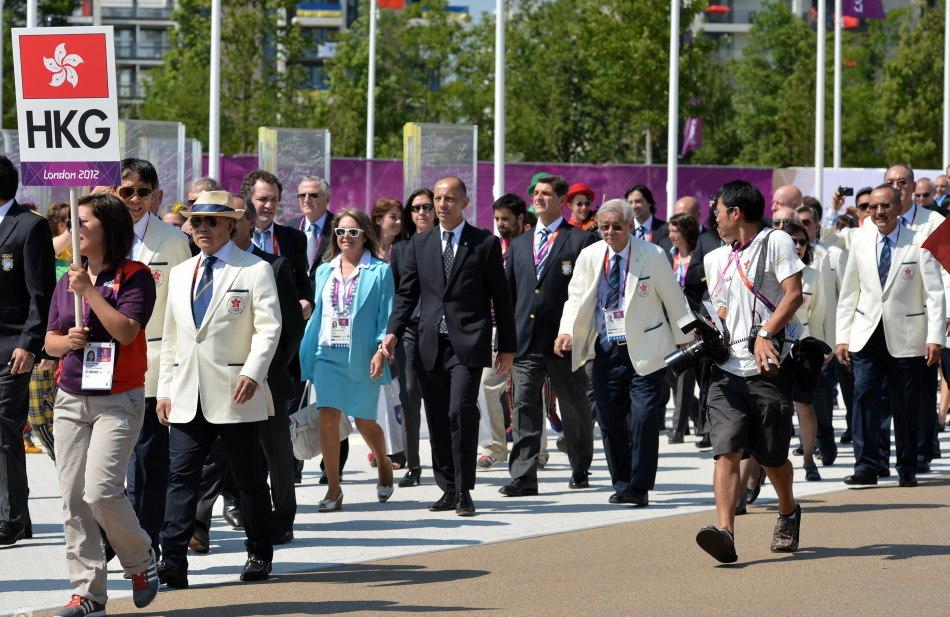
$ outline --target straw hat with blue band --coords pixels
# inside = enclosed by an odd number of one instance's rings
[[[231,196],[229,192],[220,190],[214,191],[201,191],[198,195],[193,205],[190,210],[181,212],[181,215],[187,218],[194,216],[217,216],[235,219],[241,219],[244,215],[244,209],[236,209],[230,206]]]

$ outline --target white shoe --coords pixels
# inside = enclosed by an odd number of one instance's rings
[[[318,512],[330,512],[342,510],[343,500],[342,490],[336,500],[326,499],[321,500],[318,505]]]
[[[386,502],[392,495],[394,491],[394,485],[385,486],[377,484],[377,493],[378,501],[382,503]]]

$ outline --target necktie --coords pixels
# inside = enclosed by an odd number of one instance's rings
[[[213,292],[213,266],[217,259],[215,256],[210,256],[205,261],[201,277],[197,284],[197,292],[194,297],[193,302],[193,312],[195,327],[199,328],[210,304]]]
[[[889,272],[891,263],[891,256],[890,239],[885,236],[882,240],[883,245],[881,250],[878,267],[881,286],[883,288]]]
[[[452,245],[454,234],[452,231],[443,231],[442,236],[445,243],[445,247],[442,254],[443,270],[447,286],[454,262],[454,254]],[[439,325],[439,332],[442,334],[447,334],[447,327],[444,312]]]
[[[905,216],[901,216],[900,219],[899,218],[901,224],[906,227],[907,225],[908,227],[909,223]]]
[[[645,226],[641,225],[641,226],[637,227],[636,231],[638,239],[646,239],[646,233]]]
[[[536,274],[540,274],[544,261],[549,251],[548,241],[551,231],[549,228],[543,228],[540,232],[539,237],[539,241],[536,247],[535,254],[535,258]]]
[[[271,233],[271,230],[259,231],[255,229],[254,236],[254,244],[261,250],[267,252],[271,252],[270,247],[268,246]]]
[[[613,257],[611,264],[611,268],[609,272],[607,281],[608,287],[607,296],[607,300],[605,308],[609,310],[619,308],[620,303],[621,259],[621,255],[617,254]]]
[[[318,247],[319,231],[316,223],[310,223],[307,246],[308,266],[312,268],[318,256]]]

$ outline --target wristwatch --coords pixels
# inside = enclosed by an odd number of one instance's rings
[[[762,338],[769,339],[770,335],[768,331],[763,328],[760,328],[757,333],[757,336]]]

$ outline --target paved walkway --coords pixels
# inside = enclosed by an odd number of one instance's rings
[[[480,473],[474,497],[479,515],[469,520],[424,509],[440,495],[429,474],[420,488],[398,489],[389,504],[375,501],[375,473],[365,462],[366,448],[354,438],[344,486],[344,511],[321,515],[315,509],[326,488],[317,485],[317,465],[308,461],[303,486],[298,487],[298,512],[294,542],[275,550],[277,582],[264,585],[234,585],[244,561],[243,532],[234,532],[215,517],[210,555],[190,557],[192,591],[163,593],[148,615],[251,615],[406,612],[467,612],[478,609],[490,614],[532,614],[560,609],[548,603],[578,586],[596,590],[607,584],[624,591],[599,608],[601,614],[625,614],[652,606],[663,594],[633,592],[643,580],[653,580],[653,589],[666,589],[670,580],[692,572],[685,589],[670,587],[671,600],[687,592],[718,597],[708,578],[718,572],[694,546],[692,538],[700,523],[710,522],[712,461],[708,452],[698,452],[691,441],[670,447],[662,437],[658,483],[647,509],[607,504],[610,488],[602,451],[595,453],[591,490],[573,491],[566,488],[570,475],[565,455],[554,451],[541,477],[540,496],[506,500],[496,490],[509,479],[503,467]],[[826,526],[814,496],[843,489],[840,479],[851,472],[851,448],[843,447],[836,466],[821,469],[825,481],[805,484],[801,470],[796,469],[796,490],[807,506],[806,543],[826,548],[820,554],[804,552],[799,561],[818,556],[864,556],[884,560],[887,544],[897,542],[900,561],[916,555],[917,548],[894,535],[908,530],[917,535],[922,567],[932,573],[930,559],[947,560],[933,545],[950,543],[940,508],[950,505],[946,486],[939,484],[917,490],[896,488],[894,480],[883,482],[880,489],[848,492],[840,499],[858,501],[826,513],[848,513],[828,521],[865,530],[857,536],[834,536],[817,542],[811,534]],[[28,457],[35,538],[0,551],[0,616],[61,605],[68,595],[62,537],[61,506],[52,462],[43,455]],[[739,536],[740,557],[762,567],[746,567],[742,572],[760,572],[773,557],[766,549],[774,514],[753,514],[742,520]],[[748,584],[758,598],[762,589],[782,590],[788,615],[797,601],[784,583],[756,578]],[[109,574],[113,599],[129,596],[129,583],[115,569]],[[950,458],[936,462],[932,483],[950,476]],[[546,535],[523,545],[479,546]],[[775,500],[768,485],[758,503],[767,508]],[[605,536],[568,533],[611,526]],[[286,594],[279,591],[292,582],[302,584],[301,590]],[[110,613],[119,614],[128,603],[110,602]],[[412,599],[425,590],[435,590],[437,598]],[[851,567],[840,560],[826,560],[847,571]],[[942,435],[943,451],[949,451],[950,435]],[[395,558],[394,566],[368,563]],[[263,602],[273,591],[281,603]],[[893,505],[916,502],[934,507]],[[653,521],[674,515],[695,516]],[[586,614],[573,604],[569,611]]]

